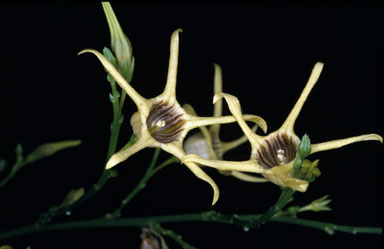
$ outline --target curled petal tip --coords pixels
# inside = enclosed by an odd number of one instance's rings
[[[214,192],[214,196],[212,202],[212,206],[214,206],[217,202],[219,197],[219,193],[218,192]]]
[[[383,139],[380,135],[374,134],[373,134],[377,141],[381,142],[382,143],[383,143]]]
[[[181,28],[179,28],[175,30],[172,34],[171,38],[173,39],[177,39],[179,34],[179,33],[183,32]]]
[[[106,165],[105,169],[108,170],[114,167],[116,164],[115,165],[112,161],[112,164],[110,159]]]
[[[216,102],[224,97],[223,93],[216,93],[214,96],[213,100],[213,104],[217,103]]]
[[[81,50],[80,53],[79,51],[77,55],[79,55],[89,52],[93,53],[93,50],[91,49],[83,49],[85,50]]]

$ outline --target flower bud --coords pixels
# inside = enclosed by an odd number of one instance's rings
[[[107,20],[110,31],[111,39],[111,44],[112,50],[116,58],[117,62],[118,68],[120,72],[128,82],[131,80],[133,71],[133,66],[132,47],[128,37],[124,34],[110,3],[108,2],[102,2],[102,4]]]
[[[319,160],[315,160],[314,162],[312,162],[306,159],[304,161],[303,159],[302,167],[300,170],[301,175],[302,175],[305,180],[312,181],[317,177],[321,175],[321,173],[318,167]]]
[[[81,198],[84,194],[85,193],[84,188],[81,188],[77,189],[72,189],[67,195],[63,201],[60,205],[60,207],[67,207],[71,205]]]
[[[307,134],[305,134],[302,138],[302,139],[298,147],[298,153],[301,157],[303,159],[307,157],[310,154],[311,150],[311,143],[309,138]]]
[[[332,200],[328,199],[328,195],[326,195],[322,197],[313,201],[309,204],[299,209],[299,212],[308,211],[312,211],[316,212],[323,211],[330,211],[331,209],[328,205],[331,201]]]
[[[61,150],[79,145],[82,142],[79,140],[71,140],[67,141],[57,142],[51,143],[47,143],[42,145],[37,148],[26,157],[25,162],[26,163],[31,163],[35,161],[52,155]]]

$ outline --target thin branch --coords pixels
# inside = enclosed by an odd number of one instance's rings
[[[164,216],[143,217],[112,219],[98,219],[72,222],[60,223],[43,226],[32,225],[6,231],[0,232],[0,241],[33,233],[49,231],[68,230],[72,229],[89,228],[123,227],[141,227],[150,226],[155,223],[195,222],[211,222],[240,225],[243,225],[245,221],[255,221],[261,217],[261,214],[243,215],[227,215],[215,212],[216,211],[209,211],[207,212],[188,214]],[[331,235],[336,231],[354,234],[362,233],[377,234],[382,234],[382,227],[367,227],[347,226],[324,222],[310,220],[291,217],[280,216],[282,217],[273,217],[268,221],[282,223],[286,223],[318,229],[326,232]]]

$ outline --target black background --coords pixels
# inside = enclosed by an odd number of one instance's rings
[[[172,3],[150,4],[131,4],[113,3],[114,10],[125,32],[132,42],[136,65],[132,84],[144,97],[151,98],[162,92],[167,74],[170,35],[177,28],[181,28],[177,94],[179,102],[192,104],[200,116],[207,116],[212,114],[213,62],[223,67],[224,91],[239,96],[244,112],[262,116],[267,121],[270,133],[279,128],[298,98],[315,63],[319,61],[326,63],[319,82],[314,88],[295,125],[295,131],[298,136],[308,133],[313,143],[370,133],[383,135],[382,30],[382,5],[377,3],[289,3],[276,2],[256,4],[178,4]],[[1,4],[0,23],[1,27],[0,134],[0,156],[13,164],[15,144],[21,143],[26,154],[42,143],[72,139],[82,139],[82,145],[25,167],[0,193],[0,223],[3,230],[33,223],[41,213],[53,205],[61,202],[70,189],[82,187],[89,189],[102,173],[109,139],[109,126],[112,119],[112,108],[108,98],[110,87],[103,68],[93,55],[76,56],[84,48],[102,49],[110,44],[110,35],[101,4],[97,3],[77,4]],[[331,195],[333,212],[303,213],[300,217],[348,225],[371,226],[382,226],[382,146],[377,142],[362,142],[339,149],[315,154],[311,159],[320,158],[321,177],[313,183],[305,194],[297,193],[294,204],[303,205],[326,194]],[[338,232],[332,237],[321,231],[290,225],[269,223],[260,228],[245,232],[240,228],[228,225],[195,223],[163,224],[182,235],[186,241],[199,248],[318,248],[342,246],[348,248],[381,248],[382,240],[378,235],[352,235]],[[159,172],[123,212],[123,217],[176,214],[211,210],[212,191],[209,185],[197,179],[185,166],[176,164]],[[49,248],[140,248],[140,230],[136,228],[117,228],[113,229],[83,229],[29,235],[3,242],[23,249],[30,245],[32,249]],[[145,149],[118,167],[119,176],[109,182],[100,193],[70,216],[56,220],[67,221],[97,218],[115,209],[143,175],[152,155],[152,149]],[[221,191],[220,200],[212,209],[225,213],[262,213],[275,201],[280,191],[274,184],[249,184],[221,175],[207,168],[207,173],[217,182]],[[125,144],[131,133],[127,120],[135,110],[133,103],[128,99],[124,108],[126,121],[122,127],[119,146]],[[244,160],[249,159],[249,146],[245,145],[225,155],[227,159]],[[222,127],[222,140],[230,140],[242,135],[236,124]],[[160,156],[160,161],[167,159],[168,155],[163,152]],[[178,248],[170,241],[171,248]]]

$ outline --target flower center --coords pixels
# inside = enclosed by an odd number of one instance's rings
[[[294,136],[289,136],[286,134],[282,134],[278,133],[271,136],[266,139],[264,144],[257,149],[256,158],[261,166],[266,169],[269,169],[281,165],[285,164],[295,159],[297,151],[297,147],[299,143],[299,139]]]
[[[183,125],[186,121],[182,119],[183,113],[177,110],[174,105],[169,105],[160,101],[152,106],[146,122],[149,132],[153,138],[159,142],[164,143],[169,143],[178,140],[179,136],[183,129]]]

